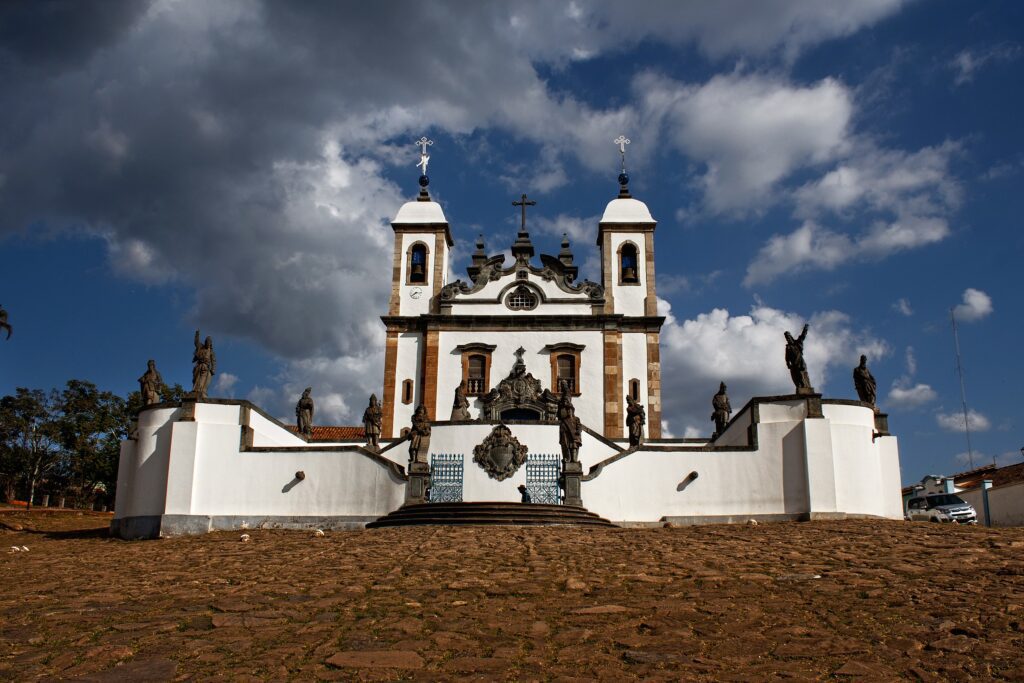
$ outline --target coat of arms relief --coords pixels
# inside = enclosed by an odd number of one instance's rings
[[[520,443],[507,426],[500,424],[493,428],[492,432],[478,445],[474,449],[473,459],[491,478],[502,481],[512,476],[526,461],[528,447]]]

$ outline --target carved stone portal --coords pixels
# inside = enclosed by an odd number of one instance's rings
[[[482,409],[482,417],[487,420],[530,420],[557,421],[558,399],[548,390],[542,389],[540,381],[527,372],[522,356],[525,351],[521,348],[516,351],[516,361],[509,375],[487,394],[481,397]]]
[[[526,461],[528,447],[519,443],[506,425],[498,424],[483,442],[475,447],[473,459],[491,478],[502,481],[513,475]]]

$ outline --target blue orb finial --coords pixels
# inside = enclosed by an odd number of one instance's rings
[[[429,177],[426,175],[421,175],[419,178],[419,184],[422,188],[426,188],[429,184]]]
[[[624,172],[619,174],[618,181],[620,185],[624,186],[628,185],[629,181],[629,176]]]

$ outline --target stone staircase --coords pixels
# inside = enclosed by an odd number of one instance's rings
[[[581,507],[563,505],[511,503],[507,502],[461,502],[457,503],[434,503],[406,505],[366,525],[367,528],[424,525],[495,525],[518,526],[551,525],[574,525],[615,527],[611,522]]]

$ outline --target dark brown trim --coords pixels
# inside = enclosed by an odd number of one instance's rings
[[[447,245],[450,247],[454,246],[454,242],[452,238],[448,223],[427,223],[405,224],[396,224],[392,223],[392,228],[396,234],[415,233],[415,234],[432,233],[430,234],[439,233],[444,235]]]
[[[520,331],[525,329],[566,331],[615,329],[624,332],[659,333],[666,317],[656,316],[625,316],[621,314],[543,315],[522,314],[518,315],[462,315],[424,314],[415,316],[382,316],[381,320],[390,332],[422,332],[427,330],[448,331]]]
[[[397,389],[397,360],[399,339],[397,330],[388,329],[386,334],[382,404],[382,423],[381,438],[391,438],[393,434],[394,417],[396,408],[395,393]]]

